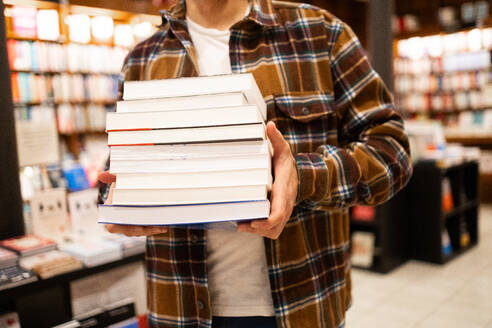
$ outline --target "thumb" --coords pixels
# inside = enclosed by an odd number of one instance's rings
[[[279,153],[285,151],[285,148],[288,147],[287,143],[281,133],[276,127],[275,123],[271,121],[269,122],[268,122],[266,127],[267,135],[273,147],[274,152],[274,156]]]
[[[116,176],[110,173],[108,172],[110,171],[104,171],[98,174],[98,180],[104,183],[109,184],[116,181]]]

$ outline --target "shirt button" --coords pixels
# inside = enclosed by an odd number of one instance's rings
[[[308,107],[303,107],[302,110],[302,114],[306,115],[310,114],[310,111]]]
[[[203,310],[205,307],[204,303],[203,302],[199,300],[197,303],[199,310]]]
[[[198,238],[199,239],[197,235],[193,234],[192,236],[191,234],[191,241],[194,245],[195,244],[198,242]]]

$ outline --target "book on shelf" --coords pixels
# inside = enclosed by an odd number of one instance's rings
[[[451,241],[448,230],[445,227],[442,231],[441,235],[442,253],[446,256],[451,254],[453,250],[452,247]]]
[[[11,9],[12,24],[13,30],[14,35],[18,37],[32,38],[36,38],[37,32],[37,22],[36,18],[37,14],[37,9],[33,7],[23,6],[13,6]]]
[[[0,241],[0,246],[6,248],[15,252],[21,256],[20,257],[33,255],[45,252],[56,249],[57,243],[53,240],[32,234],[28,234],[3,240]]]
[[[91,267],[118,260],[122,258],[122,251],[119,244],[102,238],[103,237],[93,237],[66,243],[60,244],[59,249],[63,252],[67,253],[80,260],[86,267]]]
[[[57,41],[60,36],[60,25],[58,11],[55,9],[40,9],[37,13],[37,32],[38,38],[42,40]]]
[[[267,198],[267,185],[254,185],[214,187],[198,188],[179,188],[157,189],[123,189],[115,188],[113,192],[113,203],[121,205],[163,205],[186,204],[198,204],[220,202],[236,202],[252,200],[261,200]]]
[[[232,221],[248,221],[254,219],[263,219],[268,217],[270,212],[270,202],[266,199],[255,201],[233,202],[198,204],[176,205],[142,206],[104,205],[99,205],[99,222],[106,224],[110,223],[117,224],[144,225],[170,225],[197,224]]]
[[[204,127],[261,123],[263,119],[256,106],[250,105],[245,105],[241,106],[235,106],[211,108],[189,109],[169,111],[120,113],[107,113],[106,131],[111,132],[117,131],[140,130],[165,129],[181,128]]]
[[[32,231],[34,234],[55,240],[59,242],[63,240],[64,235],[68,234],[68,215],[66,203],[66,190],[63,188],[56,188],[36,192],[31,199],[31,217]]]
[[[470,238],[470,234],[466,220],[463,216],[460,220],[459,229],[459,234],[460,240],[459,240],[461,249],[462,248],[465,248],[469,246],[470,244],[471,239]]]
[[[120,245],[122,251],[123,257],[127,257],[139,254],[143,254],[145,252],[146,244],[146,237],[144,236],[135,237],[131,237],[120,234],[111,233],[107,233],[102,237]]]
[[[72,320],[52,327],[53,328],[77,328],[82,327],[80,323],[76,320]]]
[[[19,262],[20,266],[26,269],[31,270],[38,274],[41,278],[46,279],[58,275],[79,269],[83,266],[80,261],[66,253],[56,250],[52,250],[47,252],[21,258]]]
[[[361,231],[354,231],[352,234],[351,241],[352,245],[351,252],[351,261],[352,265],[368,268],[372,266],[374,256],[375,244],[375,237],[374,233]]]
[[[442,208],[443,212],[447,212],[451,211],[454,207],[454,203],[450,178],[448,177],[444,177],[441,183],[442,183]]]
[[[257,105],[262,113],[267,112],[263,110],[266,106],[261,93],[252,73],[244,73],[242,74],[236,74],[194,77],[158,80],[136,81],[128,81],[124,83],[123,100],[147,99],[175,97],[204,95],[211,94],[218,94],[236,92],[242,92],[250,104]]]
[[[83,238],[91,236],[100,236],[108,233],[106,231],[101,225],[97,224],[97,218],[98,214],[97,207],[98,189],[96,188],[95,188],[69,193],[67,197],[70,213],[71,231],[75,238]]]
[[[183,143],[202,143],[213,142],[236,141],[253,141],[266,140],[265,127],[263,123],[256,123],[254,124],[245,124],[210,127],[180,128],[168,129],[160,129],[136,131],[126,131],[108,132],[108,146],[114,146],[143,145],[165,145]]]
[[[33,271],[27,270],[18,266],[12,266],[4,269],[0,269],[0,291],[3,290],[12,288],[29,283],[39,280]]]
[[[376,216],[376,208],[373,206],[369,206],[357,205],[352,208],[352,214],[351,216],[353,220],[358,221],[367,221],[371,222],[375,220]]]
[[[201,109],[218,107],[237,106],[247,105],[248,104],[247,100],[242,92],[231,92],[230,93],[208,94],[202,95],[149,99],[130,100],[122,101],[118,101],[116,105],[116,112],[119,113],[145,112],[160,111],[169,111],[193,109]],[[260,110],[266,110],[266,106],[262,106]]]
[[[18,312],[7,312],[5,313],[1,313],[0,316],[0,327],[5,328],[21,328],[19,317],[17,313]]]
[[[123,328],[127,327],[130,328],[134,327],[138,328],[138,319],[136,318],[135,303],[132,298],[127,298],[120,301],[110,304],[105,307],[106,319],[106,323],[108,326],[108,328]]]
[[[0,248],[0,269],[16,265],[19,257],[15,252],[7,250],[7,249]]]

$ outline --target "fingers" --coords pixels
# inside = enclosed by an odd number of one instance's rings
[[[245,232],[255,234],[272,239],[278,239],[283,229],[283,225],[277,226],[271,229],[261,229],[253,228],[250,223],[242,223],[238,225],[238,231],[241,232]],[[254,220],[257,221],[259,220]]]
[[[108,184],[112,183],[116,181],[116,176],[110,173],[108,172],[110,171],[104,171],[98,174],[98,180],[104,183]]]
[[[107,204],[112,204],[113,193],[114,191],[115,183],[111,183],[110,190],[109,190],[107,198],[104,204],[109,205]]]
[[[166,227],[156,226],[145,226],[127,225],[123,225],[108,224],[106,227],[107,231],[111,233],[118,233],[123,234],[127,236],[147,236],[164,233],[168,230]]]
[[[266,127],[267,135],[273,147],[274,153],[274,157],[288,150],[290,151],[288,144],[281,133],[276,127],[275,123],[273,121],[269,121],[271,122],[268,122]]]

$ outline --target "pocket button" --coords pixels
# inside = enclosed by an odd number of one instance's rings
[[[310,111],[308,107],[303,107],[301,111],[302,113],[302,114],[306,115],[310,114]]]

